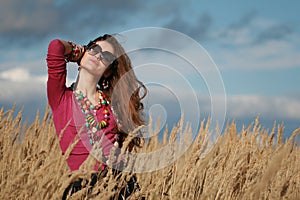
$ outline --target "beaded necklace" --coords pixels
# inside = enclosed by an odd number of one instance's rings
[[[109,113],[108,109],[109,101],[106,100],[106,96],[105,95],[101,90],[97,90],[98,97],[98,104],[94,106],[84,94],[79,90],[74,90],[74,94],[83,114],[85,115],[85,126],[87,127],[88,131],[89,141],[92,146],[97,140],[98,142],[99,138],[96,134],[96,132],[107,127],[109,118]],[[104,119],[99,122],[97,121],[96,116],[96,112],[101,108],[103,108],[103,113]]]

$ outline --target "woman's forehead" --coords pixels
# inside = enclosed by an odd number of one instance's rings
[[[105,41],[97,41],[96,44],[98,44],[100,47],[101,45],[102,51],[108,51],[112,53],[113,55],[114,53],[114,48],[113,47],[109,42]]]

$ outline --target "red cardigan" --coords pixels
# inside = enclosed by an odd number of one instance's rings
[[[58,137],[63,130],[60,146],[63,154],[65,153],[67,149],[74,140],[80,129],[85,123],[83,114],[82,114],[74,96],[72,88],[66,88],[66,75],[67,77],[66,63],[64,57],[65,48],[60,40],[56,39],[56,40],[51,41],[48,47],[48,53],[46,58],[48,69],[47,94],[49,104],[52,110],[53,119]],[[87,158],[91,149],[86,131],[80,133],[80,141],[75,146],[67,160],[67,162],[71,171],[78,170],[81,165]],[[110,106],[108,110],[110,116],[107,127],[102,130],[98,135],[105,134],[102,144],[102,149],[105,156],[108,156],[113,145],[116,140],[117,135],[115,131],[116,124]],[[103,110],[101,107],[96,113],[98,122],[103,119]],[[97,165],[93,168],[97,170],[98,166]]]

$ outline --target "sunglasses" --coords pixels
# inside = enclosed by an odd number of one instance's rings
[[[97,60],[101,61],[105,66],[108,66],[112,64],[116,58],[111,52],[105,51],[103,53],[101,46],[95,43],[94,43],[87,45],[87,53],[93,56],[99,54],[99,57],[97,57]]]

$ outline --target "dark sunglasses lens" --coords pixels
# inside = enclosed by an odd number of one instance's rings
[[[100,46],[96,44],[92,45],[87,49],[89,50],[91,55],[95,55],[101,52],[102,50]]]
[[[103,57],[107,63],[111,64],[116,58],[115,57],[112,53],[105,51],[106,52],[102,52]]]

